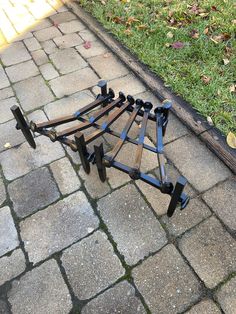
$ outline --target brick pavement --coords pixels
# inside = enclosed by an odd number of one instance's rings
[[[190,180],[186,190],[191,196],[191,202],[183,212],[177,211],[173,218],[167,219],[166,212],[169,197],[142,183],[131,181],[129,176],[108,168],[108,180],[102,185],[93,166],[88,177],[81,168],[78,155],[69,149],[40,136],[36,138],[37,148],[34,152],[14,128],[15,123],[8,109],[14,104],[19,104],[28,118],[40,121],[71,113],[93,100],[97,90],[96,83],[101,78],[109,80],[109,87],[156,102],[155,96],[96,38],[60,0],[1,0],[0,5],[0,313],[37,313],[129,314],[146,313],[236,314],[236,247],[235,243],[236,227],[236,180],[223,163],[194,135],[172,114],[165,139],[167,164],[171,177],[175,180],[179,174],[183,174]],[[151,154],[144,154],[144,169],[154,176],[158,176],[156,161]],[[150,121],[146,141],[150,144],[156,141],[154,126]],[[127,144],[119,156],[120,160],[125,159],[131,148]],[[106,150],[115,143],[110,136],[105,136]],[[86,49],[83,45],[85,41],[91,41],[91,49]],[[132,137],[137,136],[138,126],[131,129]],[[116,127],[121,128],[124,123],[123,119]],[[6,148],[5,143],[10,143],[11,148]]]

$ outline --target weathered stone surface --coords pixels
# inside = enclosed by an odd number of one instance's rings
[[[46,105],[44,109],[49,119],[55,119],[65,115],[69,115],[73,114],[84,106],[94,101],[94,97],[90,91],[88,90],[84,90],[69,96],[71,97],[66,97],[62,99],[58,100],[47,105]]]
[[[50,17],[50,18],[54,24],[58,24],[70,21],[78,18],[72,13],[70,12],[64,12],[62,13],[56,14]]]
[[[46,41],[52,39],[61,35],[61,32],[56,27],[53,26],[34,32],[34,36],[36,37],[39,42]]]
[[[39,22],[35,25],[33,27],[31,30],[32,31],[36,31],[46,28],[50,27],[52,24],[50,20],[46,18],[45,19],[38,21]]]
[[[70,48],[66,49],[60,50],[50,55],[50,58],[58,70],[61,74],[66,74],[83,68],[87,66],[87,64],[79,54],[72,48]],[[82,81],[82,76],[81,79]]]
[[[108,83],[110,88],[114,89],[114,90],[117,94],[120,90],[121,91],[126,95],[130,94],[131,95],[137,94],[145,91],[146,88],[145,87],[139,80],[135,78],[133,74],[130,74],[121,78],[117,78],[113,80]],[[100,92],[98,87],[94,87],[92,91],[96,94]]]
[[[36,213],[27,219],[23,221],[20,225],[22,239],[24,242],[26,251],[28,252],[30,261],[36,263],[46,258],[56,252],[61,250],[76,241],[84,237],[98,227],[98,220],[93,211],[86,197],[83,192],[77,192],[39,212]]]
[[[10,280],[15,277],[22,273],[25,269],[26,265],[25,264],[25,258],[23,253],[21,249],[17,249],[9,256],[5,256],[1,258],[0,259],[0,270],[1,268],[0,277],[0,286],[4,284],[6,281]]]
[[[9,98],[13,96],[14,96],[14,95],[13,91],[11,87],[6,88],[2,89],[0,91],[0,100]],[[2,77],[0,77],[0,82],[1,82],[1,78]],[[1,72],[1,69],[0,67],[0,71]],[[1,73],[0,74],[0,75],[1,76]]]
[[[45,51],[41,49],[41,50],[34,51],[31,53],[33,58],[35,62],[38,66],[45,64],[49,62],[48,58],[45,52],[43,52]]]
[[[206,192],[203,196],[203,198],[206,202],[214,211],[225,224],[234,231],[236,231],[236,212],[235,208],[236,204],[236,181],[235,179],[231,179],[221,184]]]
[[[90,174],[86,174],[81,166],[79,172],[80,177],[84,180],[84,184],[86,189],[92,198],[100,198],[105,195],[108,194],[111,190],[107,182],[101,182],[101,181],[98,175],[97,168],[96,166],[91,166],[91,169]]]
[[[8,309],[7,303],[4,301],[0,299],[0,314],[10,314],[9,310]]]
[[[10,45],[0,53],[0,56],[2,61],[5,66],[9,66],[15,64],[25,61],[30,60],[31,58],[31,57],[27,50],[22,42],[15,42],[17,43],[13,43]]]
[[[99,55],[103,54],[107,52],[107,49],[105,45],[103,45],[101,41],[97,40],[92,42],[92,45],[90,49],[87,49],[82,45],[77,46],[76,48],[82,56],[83,57],[86,59]]]
[[[95,70],[102,79],[110,80],[116,78],[123,76],[127,74],[128,74],[128,70],[113,54],[109,53],[107,54],[105,59],[103,55],[100,55],[89,59],[89,63]]]
[[[125,272],[118,258],[115,254],[112,246],[103,232],[98,231],[89,237],[74,245],[65,251],[62,257],[62,263],[65,269],[69,281],[76,296],[80,299],[88,299],[109,286],[122,276]]]
[[[200,295],[200,284],[193,273],[190,269],[174,246],[175,245],[169,244],[154,256],[150,257],[139,266],[135,268],[132,272],[136,286],[144,298],[152,313],[175,314],[184,311],[188,306],[197,301]]]
[[[10,83],[4,70],[1,64],[0,65],[0,89],[10,86]]]
[[[51,63],[48,63],[44,64],[40,66],[40,70],[45,80],[50,80],[59,76],[58,72],[56,70]]]
[[[93,41],[97,40],[97,38],[90,30],[86,29],[82,30],[79,33],[80,37],[85,41]]]
[[[169,218],[165,215],[162,219],[162,221],[165,225],[171,235],[178,236],[187,230],[191,228],[199,223],[203,220],[210,216],[212,214],[208,207],[198,198],[193,198],[195,199],[191,199],[187,207],[183,210],[177,209],[174,215],[170,218]]]
[[[61,31],[62,33],[66,34],[78,32],[85,28],[85,27],[81,22],[77,20],[72,20],[74,21],[71,21],[59,24],[58,27]]]
[[[8,185],[8,191],[11,199],[13,203],[14,211],[16,212],[17,216],[22,218],[25,217],[57,200],[60,196],[59,192],[55,183],[48,169],[46,168],[40,168],[14,181]]]
[[[221,314],[221,312],[218,306],[210,299],[207,299],[200,302],[196,305],[192,307],[189,311],[186,312],[186,314]]]
[[[8,293],[8,298],[11,305],[13,314],[40,314],[42,313],[47,314],[56,313],[65,314],[69,313],[72,307],[72,303],[68,289],[62,277],[57,264],[55,260],[51,260],[44,263],[38,267],[27,273],[18,280],[14,281],[11,289]]]
[[[145,314],[146,312],[140,300],[136,297],[134,288],[127,282],[126,281],[119,283],[112,288],[106,291],[88,303],[82,310],[82,314],[95,314],[100,313],[113,314],[139,314],[137,313]]]
[[[11,149],[4,152],[0,154],[0,162],[2,166],[3,172],[5,176],[8,180],[12,180],[25,174],[32,170],[36,169],[51,162],[55,160],[64,157],[65,153],[62,147],[59,143],[53,143],[47,138],[42,136],[38,136],[35,140],[37,147],[35,150],[29,147],[29,143],[24,143],[19,147],[15,149]]]
[[[28,38],[24,40],[24,42],[27,47],[29,51],[33,51],[41,49],[41,45],[39,43],[36,38],[32,37],[33,38]]]
[[[6,199],[6,191],[5,186],[1,177],[0,175],[0,207]]]
[[[60,49],[73,47],[81,44],[83,41],[80,36],[75,33],[71,33],[73,34],[69,34],[55,38],[54,37],[54,41]]]
[[[227,178],[231,174],[227,167],[211,152],[207,148],[204,144],[199,141],[196,137],[191,135],[179,139],[168,145],[166,145],[165,150],[167,157],[172,160],[175,165],[195,188],[199,191],[203,191],[210,188],[217,183]]]
[[[13,115],[10,109],[13,105],[18,105],[15,97],[10,97],[12,98],[5,99],[0,101],[0,123],[4,123],[4,122],[8,121],[13,118]]]
[[[17,233],[12,216],[11,215],[10,208],[6,206],[0,209],[0,256],[1,256],[14,249],[18,246],[19,242]]]
[[[50,82],[51,87],[57,97],[63,97],[63,96],[72,94],[76,92],[93,86],[97,83],[99,79],[97,76],[90,68],[86,67],[86,68],[68,74],[52,80]]]
[[[127,263],[131,265],[136,263],[152,252],[156,251],[165,245],[167,241],[165,233],[160,224],[138,192],[136,188],[132,185],[126,185],[126,186],[112,193],[98,201],[98,208],[104,221],[108,228],[114,240],[117,244],[117,248],[124,257]]]
[[[13,147],[24,142],[25,140],[24,136],[23,135],[21,131],[15,129],[16,123],[15,119],[4,123],[0,124],[0,152],[5,150],[8,149],[3,146],[7,143],[8,143]]]
[[[33,112],[28,115],[27,116],[29,121],[33,121],[37,123],[44,122],[48,120],[44,112],[42,111],[44,110],[37,110]],[[37,135],[36,133],[35,135]]]
[[[15,65],[6,68],[6,70],[7,74],[11,82],[15,83],[16,82],[27,79],[27,78],[38,75],[39,73],[38,69],[32,60],[29,60],[29,61]]]
[[[204,282],[208,288],[213,288],[226,278],[230,273],[236,270],[236,246],[235,242],[215,217],[211,217],[199,225],[183,235],[179,242],[179,248],[185,256],[198,275]]]
[[[236,277],[234,277],[222,286],[219,289],[216,293],[216,295],[217,299],[220,304],[221,308],[223,309],[224,313],[230,314],[234,314],[235,313],[236,305]]]
[[[50,167],[53,173],[53,175],[55,179],[62,194],[69,194],[79,189],[81,185],[80,181],[67,157],[53,162],[50,166]]]
[[[14,88],[16,92],[18,98],[24,110],[27,111],[40,107],[52,101],[54,98],[50,90],[45,83],[41,76],[36,76],[38,77],[33,77],[23,81],[14,84]]]
[[[44,50],[47,54],[49,54],[53,53],[58,50],[58,49],[54,42],[52,41],[54,40],[47,40],[49,41],[45,41],[41,43],[41,45]]]

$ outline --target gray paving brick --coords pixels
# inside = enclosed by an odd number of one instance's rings
[[[83,41],[79,35],[75,33],[71,33],[66,35],[54,38],[54,41],[56,44],[60,49],[74,47],[83,43]]]
[[[6,88],[6,87],[10,86],[10,83],[6,74],[1,64],[0,65],[0,89]]]
[[[0,91],[0,100],[9,98],[13,96],[14,96],[14,95],[13,91],[11,87],[6,88],[2,89]],[[0,76],[0,80],[1,82],[1,78]],[[1,68],[0,70],[1,72]],[[1,77],[1,73],[0,75]]]
[[[41,45],[44,50],[47,54],[49,54],[53,53],[58,50],[58,49],[54,42],[52,41],[54,40],[47,40],[49,41],[45,41],[41,43]]]
[[[14,211],[16,212],[17,216],[23,218],[48,205],[57,200],[60,196],[59,192],[55,183],[48,169],[46,168],[40,168],[14,181],[8,185],[8,191],[13,204]]]
[[[34,263],[34,264],[46,258],[52,254],[59,251],[82,238],[93,231],[94,229],[98,227],[98,219],[94,214],[92,208],[83,192],[77,192],[54,204],[45,209],[36,213],[22,222],[20,223],[21,237],[24,242],[25,248],[28,253],[30,261]]]
[[[214,211],[218,216],[232,231],[236,231],[236,212],[235,208],[236,200],[236,193],[235,195],[236,187],[236,182],[235,178],[224,182],[224,183],[217,186],[206,192],[203,196],[203,198],[206,202]]]
[[[11,82],[14,83],[19,81],[24,80],[30,77],[38,75],[39,73],[38,69],[35,64],[32,60],[29,60],[29,61],[15,65],[11,66],[6,68],[6,72]]]
[[[97,40],[91,43],[91,48],[87,49],[82,45],[77,46],[76,48],[82,56],[83,57],[86,59],[100,55],[106,53],[108,51],[106,47],[101,41]]]
[[[196,305],[193,306],[190,310],[185,313],[188,314],[221,314],[221,312],[218,306],[210,299],[206,299],[200,302]]]
[[[78,152],[76,152],[72,151],[70,147],[66,146],[64,146],[65,149],[71,160],[73,164],[77,166],[81,164],[81,162]]]
[[[139,266],[135,268],[132,272],[136,286],[144,298],[152,313],[175,314],[184,311],[190,305],[198,300],[200,295],[200,285],[195,276],[174,246],[175,245],[169,244],[154,256],[150,257]]]
[[[0,299],[0,314],[10,314],[9,310],[8,309],[7,303],[3,300]]]
[[[32,110],[51,102],[54,98],[54,97],[50,90],[45,83],[41,76],[36,76],[38,77],[33,77],[23,81],[14,84],[14,88],[17,96],[21,104],[22,108],[26,111]]]
[[[12,147],[13,147],[24,142],[25,140],[25,139],[22,133],[18,129],[17,131],[15,127],[16,125],[16,121],[14,120],[12,120],[5,123],[0,124],[0,152],[6,150],[5,144],[9,143],[11,146]]]
[[[90,68],[86,67],[86,68],[68,74],[52,80],[50,81],[50,85],[53,91],[57,97],[61,97],[72,94],[76,92],[93,86],[97,83],[99,79],[97,76]]]
[[[13,253],[9,256],[5,256],[1,258],[0,259],[0,266],[1,270],[0,275],[0,286],[4,284],[6,282],[19,275],[24,271],[26,266],[25,263],[25,258],[23,253],[21,249],[17,249],[13,251]]]
[[[118,279],[125,274],[125,272],[118,258],[115,254],[112,246],[109,242],[106,235],[102,232],[98,231],[94,233],[94,234],[69,248],[63,253],[62,260],[63,267],[64,267],[70,284],[76,296],[80,299],[88,299],[112,284]]]
[[[230,273],[236,270],[236,262],[235,258],[236,254],[236,246],[235,242],[215,217],[211,217],[199,225],[183,235],[179,242],[179,248],[188,260],[192,267],[208,288],[213,288],[226,278]]]
[[[44,112],[42,111],[44,110],[38,110],[34,111],[28,115],[27,116],[29,121],[33,121],[37,123],[44,122],[48,120]]]
[[[50,27],[52,24],[50,20],[46,18],[44,19],[43,19],[39,21],[38,22],[37,24],[32,27],[31,31],[36,31],[46,28]]]
[[[15,97],[10,97],[12,98],[5,99],[0,101],[0,123],[3,123],[8,121],[12,119],[13,117],[13,115],[10,109],[13,105],[17,105],[17,102]]]
[[[66,34],[78,32],[86,28],[85,27],[79,20],[72,20],[74,21],[69,21],[64,23],[60,23],[58,26],[58,27],[61,31],[62,33]]]
[[[84,184],[86,189],[92,198],[100,198],[105,195],[109,193],[111,190],[107,182],[101,182],[98,175],[97,169],[95,166],[91,166],[91,170],[90,174],[86,174],[81,166],[79,173],[80,177],[84,180]]]
[[[72,193],[73,192],[79,189],[81,185],[80,181],[71,164],[67,157],[53,162],[50,166],[51,170],[60,190],[63,195]]]
[[[41,49],[41,45],[39,43],[36,38],[32,37],[32,38],[25,39],[24,42],[29,51],[33,51]]]
[[[50,55],[50,58],[54,64],[61,74],[66,74],[86,67],[88,65],[87,64],[79,54],[72,48],[70,48],[66,49],[60,50]]]
[[[128,94],[132,95],[140,93],[145,91],[146,88],[145,87],[139,80],[135,78],[133,74],[129,74],[121,78],[117,78],[113,80],[109,81],[108,86],[113,89],[117,95],[119,91],[122,91],[127,96]],[[98,87],[94,87],[93,91],[96,93],[98,92]]]
[[[65,115],[69,115],[73,114],[84,106],[94,101],[94,97],[90,91],[89,90],[85,90],[74,94],[68,97],[66,97],[51,103],[45,106],[45,111],[49,119],[53,119],[58,118]]]
[[[165,245],[167,241],[165,233],[160,224],[151,211],[134,186],[129,184],[112,193],[98,201],[98,209],[114,240],[117,244],[117,248],[124,257],[126,261],[129,265],[135,264],[149,254],[158,250]]]
[[[55,260],[50,260],[28,272],[18,280],[16,280],[12,283],[12,287],[8,294],[8,298],[11,305],[12,313],[15,314],[40,314],[42,313],[47,314],[56,313],[65,314],[69,313],[72,307],[72,303],[68,289],[62,277],[58,266]]]
[[[23,143],[20,147],[13,149],[8,150],[0,154],[0,162],[2,166],[3,173],[7,180],[13,180],[31,171],[49,163],[55,160],[62,158],[66,154],[62,147],[58,142],[53,144],[48,138],[42,136],[38,136],[35,140],[37,147],[35,150],[29,147],[28,143]]]
[[[35,32],[34,31],[34,35],[39,42],[46,41],[52,39],[61,35],[61,32],[56,27],[52,26],[50,27],[39,30]]]
[[[25,61],[30,60],[31,58],[31,57],[27,50],[22,42],[15,42],[17,43],[13,43],[10,45],[0,53],[0,56],[2,61],[5,66],[9,66],[15,64]]]
[[[42,50],[39,50],[31,52],[33,58],[35,62],[38,66],[45,64],[49,62],[49,60],[45,52],[41,49]]]
[[[59,13],[52,16],[50,18],[54,24],[58,24],[70,21],[78,18],[72,13],[70,12],[61,12],[63,13]]]
[[[229,314],[233,314],[235,313],[236,305],[236,277],[233,277],[233,278],[219,288],[219,289],[216,293],[216,297],[220,305],[224,312],[225,313]]]
[[[166,145],[165,150],[167,156],[175,165],[195,188],[199,191],[203,191],[210,188],[217,183],[229,177],[231,173],[225,165],[211,152],[207,148],[203,143],[194,136],[191,135],[177,140],[170,144]]]
[[[4,183],[0,175],[0,206],[3,204],[6,199],[6,191]]]
[[[85,29],[80,31],[79,34],[81,38],[85,41],[93,41],[97,40],[97,38],[94,33],[89,30],[87,28]]]
[[[41,65],[39,68],[45,80],[50,80],[59,76],[59,74],[56,70],[51,63],[48,63]]]
[[[2,208],[0,208],[0,256],[1,256],[14,249],[19,245],[18,237],[17,233],[12,216],[11,215],[10,208],[6,206]]]
[[[187,207],[183,210],[177,209],[174,215],[170,218],[169,219],[166,215],[162,217],[162,221],[165,225],[171,235],[178,236],[187,230],[193,227],[208,217],[212,214],[208,207],[202,202],[200,198],[193,198],[195,199],[191,199]]]
[[[145,314],[146,312],[140,300],[136,297],[134,288],[127,282],[125,281],[120,283],[119,283],[112,288],[106,291],[88,303],[82,310],[82,314],[95,314],[100,313],[113,314],[123,314],[127,313],[132,314],[139,314],[137,313]]]
[[[110,53],[105,55],[107,56],[105,59],[104,55],[100,55],[89,59],[89,64],[93,67],[100,77],[104,79],[109,80],[123,76],[127,74],[128,74],[128,69],[112,54]]]

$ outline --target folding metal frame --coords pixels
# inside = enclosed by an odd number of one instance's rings
[[[41,123],[36,123],[32,121],[28,123],[25,119],[19,107],[13,106],[11,110],[17,122],[16,128],[21,130],[29,144],[33,148],[37,148],[32,133],[36,132],[42,135],[49,137],[52,142],[58,141],[68,146],[74,151],[79,153],[82,165],[86,173],[90,173],[90,162],[96,163],[99,177],[103,183],[106,179],[106,167],[112,167],[127,174],[134,180],[141,180],[163,192],[161,193],[169,194],[171,198],[167,212],[168,217],[172,216],[177,206],[180,205],[181,209],[185,208],[189,202],[189,198],[183,191],[187,183],[186,177],[180,176],[175,185],[167,178],[165,167],[163,138],[165,134],[168,122],[168,116],[171,104],[168,100],[161,105],[154,108],[154,114],[150,113],[153,107],[152,103],[144,101],[140,99],[135,99],[129,95],[126,97],[121,91],[116,99],[113,89],[107,90],[107,85],[106,81],[100,81],[98,85],[102,91],[93,102],[87,105],[73,114]],[[156,154],[160,178],[159,180],[141,171],[141,163],[144,149]],[[109,134],[119,139],[111,151],[104,153],[102,142],[99,146],[94,145],[94,150],[90,151],[87,145],[105,133]],[[123,146],[127,142],[136,146],[134,161],[132,167],[120,162],[116,158]],[[146,133],[148,120],[156,121],[156,147],[148,145],[144,142]],[[110,128],[119,117],[126,112],[129,112],[129,116],[123,129],[120,133]],[[128,136],[129,131],[136,122],[137,116],[142,117],[140,124],[139,134],[137,140]],[[73,121],[79,121],[78,125],[72,127],[66,128],[62,131],[58,131],[54,128]],[[96,130],[85,136],[81,131],[91,128]],[[68,137],[74,134],[74,140]],[[92,110],[100,108],[95,111]]]

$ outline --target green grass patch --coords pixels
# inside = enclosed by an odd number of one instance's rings
[[[140,59],[143,63],[147,64],[150,68],[164,80],[166,86],[169,86],[186,100],[199,112],[206,117],[210,116],[216,126],[225,134],[236,131],[236,94],[234,89],[236,82],[236,44],[235,40],[236,20],[236,6],[234,0],[205,0],[196,2],[173,0],[92,0],[79,0],[80,5],[93,15]],[[178,49],[174,48],[177,41],[184,47]]]

